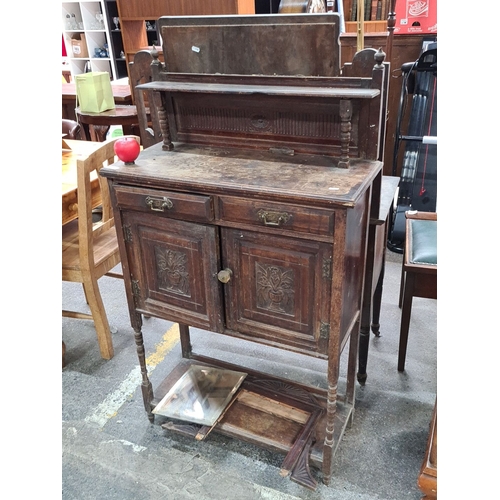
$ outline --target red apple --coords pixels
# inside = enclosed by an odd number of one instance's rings
[[[119,159],[123,161],[126,164],[133,164],[139,155],[140,151],[140,146],[136,139],[129,137],[123,137],[116,140],[114,144],[114,150]]]

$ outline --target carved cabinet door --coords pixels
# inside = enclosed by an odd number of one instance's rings
[[[130,269],[131,288],[136,309],[141,312],[148,313],[178,322],[214,331],[222,331],[222,308],[221,285],[217,279],[218,265],[218,227],[161,217],[132,211],[124,211],[122,219],[125,241]]]
[[[313,351],[327,354],[330,323],[329,316],[331,289],[332,257],[332,245],[325,243],[257,233],[227,228],[222,228],[221,232],[223,266],[232,271],[231,279],[224,285],[224,293],[226,304],[226,318],[228,329],[237,331],[254,339],[265,339],[266,343],[288,346],[294,350],[309,352]]]

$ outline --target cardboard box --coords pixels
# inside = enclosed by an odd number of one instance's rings
[[[86,40],[85,33],[81,33],[73,35],[71,39],[72,57],[79,58],[88,58],[89,56]]]
[[[396,21],[394,34],[437,34],[437,0],[398,0],[396,4]]]

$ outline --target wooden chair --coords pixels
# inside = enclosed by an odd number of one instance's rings
[[[399,300],[399,307],[402,308],[398,360],[398,371],[404,371],[412,304],[413,297],[437,299],[437,214],[433,212],[410,212],[406,213],[406,230]]]
[[[62,132],[66,137],[67,139],[76,140],[81,140],[80,132],[81,128],[80,124],[76,121],[70,119],[66,119],[62,118]]]
[[[119,278],[123,278],[122,274],[110,272],[120,261],[118,245],[107,180],[99,177],[101,199],[102,203],[102,219],[97,223],[92,223],[91,175],[97,175],[102,167],[115,161],[114,144],[118,138],[103,142],[102,146],[88,156],[77,160],[77,173],[78,219],[63,225],[62,242],[62,281],[79,282],[83,284],[85,296],[91,312],[90,314],[64,310],[61,314],[65,317],[81,319],[92,319],[95,325],[101,356],[105,359],[111,359],[114,354],[109,324],[98,285],[98,281],[103,275]],[[133,136],[139,143],[140,137]]]
[[[134,61],[129,63],[130,86],[132,90],[133,100],[137,110],[139,127],[143,148],[147,148],[161,141],[162,139],[158,118],[156,114],[156,106],[150,107],[149,102],[154,97],[146,92],[136,88],[137,85],[152,82],[152,77],[151,64],[153,60],[152,52],[148,50],[140,50],[134,56]]]

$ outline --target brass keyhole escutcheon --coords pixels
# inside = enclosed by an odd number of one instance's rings
[[[217,273],[217,277],[220,282],[222,283],[226,283],[230,281],[232,274],[233,274],[231,269],[225,268],[227,269],[222,270]]]

